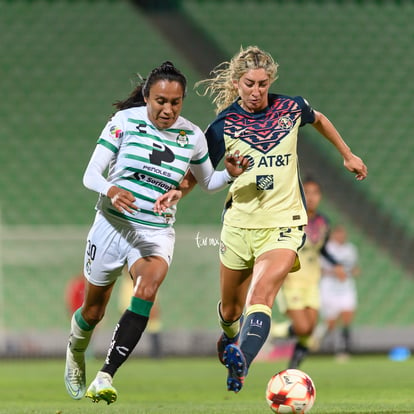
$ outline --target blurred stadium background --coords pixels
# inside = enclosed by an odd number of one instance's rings
[[[411,76],[414,65],[414,3],[410,1],[352,0],[164,0],[131,1],[115,0],[0,0],[1,143],[0,210],[0,356],[63,355],[69,326],[69,316],[64,303],[65,288],[70,279],[81,270],[86,235],[93,218],[96,195],[82,187],[82,175],[98,136],[113,108],[111,103],[128,95],[137,72],[144,76],[163,61],[172,60],[188,77],[190,87],[183,114],[204,128],[214,115],[209,99],[196,96],[191,86],[222,60],[228,60],[240,47],[255,44],[270,52],[280,64],[280,77],[271,90],[292,95],[303,95],[316,108],[329,116],[355,152],[366,160],[370,174],[366,182],[358,183],[343,169],[341,160],[334,150],[309,127],[302,129],[299,147],[303,174],[311,174],[321,182],[324,192],[323,210],[334,223],[344,223],[359,250],[362,274],[358,281],[360,302],[355,325],[355,345],[359,351],[385,351],[394,346],[414,347],[414,262],[412,258],[414,223],[412,212],[414,208],[412,158],[414,143],[411,137],[414,88]],[[217,248],[222,204],[225,194],[204,195],[197,189],[181,203],[178,216],[175,260],[160,295],[165,351],[184,355],[195,340],[204,345],[206,353],[213,351],[217,331],[218,268]],[[104,321],[96,334],[94,345],[98,351],[106,349],[113,326],[120,314],[115,294]],[[139,352],[146,352],[146,338]]]

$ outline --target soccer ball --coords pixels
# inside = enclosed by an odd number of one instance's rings
[[[280,414],[303,414],[309,412],[313,405],[316,397],[316,390],[313,381],[307,374],[300,370],[296,369],[286,369],[273,376],[268,383],[266,390],[266,399],[273,412]]]

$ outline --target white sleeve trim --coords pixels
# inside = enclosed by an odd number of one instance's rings
[[[91,157],[88,165],[85,171],[83,178],[83,183],[85,187],[91,190],[95,191],[104,195],[107,195],[108,189],[114,185],[107,181],[103,174],[105,170],[108,166],[114,154],[113,152],[104,146],[98,144],[95,149]]]

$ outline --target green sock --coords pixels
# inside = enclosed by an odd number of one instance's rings
[[[153,305],[153,302],[152,302],[139,298],[132,296],[130,305],[128,308],[130,311],[143,316],[149,317],[151,309]]]

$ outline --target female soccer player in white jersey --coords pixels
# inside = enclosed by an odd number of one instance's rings
[[[200,82],[197,86],[204,85],[206,94],[211,95],[216,106],[217,118],[210,124],[206,132],[210,157],[215,167],[226,152],[239,151],[250,160],[248,169],[230,188],[225,207],[220,250],[220,277],[221,299],[218,309],[220,324],[223,331],[218,343],[219,358],[228,369],[227,384],[228,391],[240,392],[249,367],[268,336],[274,299],[287,274],[299,266],[297,252],[303,243],[304,233],[307,217],[298,173],[297,140],[299,127],[309,123],[335,146],[343,158],[345,168],[356,174],[357,181],[367,177],[367,168],[363,161],[353,153],[331,122],[320,112],[313,109],[304,98],[269,93],[270,86],[277,77],[277,64],[270,55],[257,47],[251,46],[241,50],[228,62],[223,62],[212,71],[213,77]],[[239,322],[245,309],[244,323]]]
[[[79,399],[85,395],[95,402],[103,400],[109,404],[116,400],[117,392],[112,383],[113,375],[134,349],[147,325],[149,314],[159,288],[165,277],[172,259],[175,237],[173,229],[175,206],[160,214],[154,210],[154,202],[161,195],[178,186],[189,169],[205,191],[211,192],[223,189],[241,173],[247,161],[236,152],[226,158],[224,171],[215,171],[209,158],[205,136],[198,127],[180,115],[186,90],[186,77],[168,61],[151,71],[146,80],[137,86],[126,100],[115,103],[117,110],[102,131],[84,175],[84,186],[99,193],[96,217],[88,235],[85,253],[84,274],[87,280],[84,304],[73,314],[67,352],[64,378],[67,391],[72,398]],[[134,290],[130,305],[116,325],[104,365],[86,391],[85,381],[85,360],[84,355],[94,328],[103,317],[115,282],[120,275],[126,263],[134,283]],[[103,175],[108,167],[108,176]]]
[[[326,326],[326,336],[333,334],[336,327],[340,327],[339,336],[337,343],[333,338],[334,353],[339,361],[346,359],[351,353],[351,325],[353,321],[357,307],[357,290],[355,277],[360,275],[360,269],[358,263],[358,252],[357,248],[353,243],[349,242],[346,228],[342,225],[337,225],[334,228],[326,247],[327,251],[344,267],[345,273],[343,277],[339,278],[330,262],[322,259],[322,277],[320,281],[321,303],[321,314],[323,322]]]

